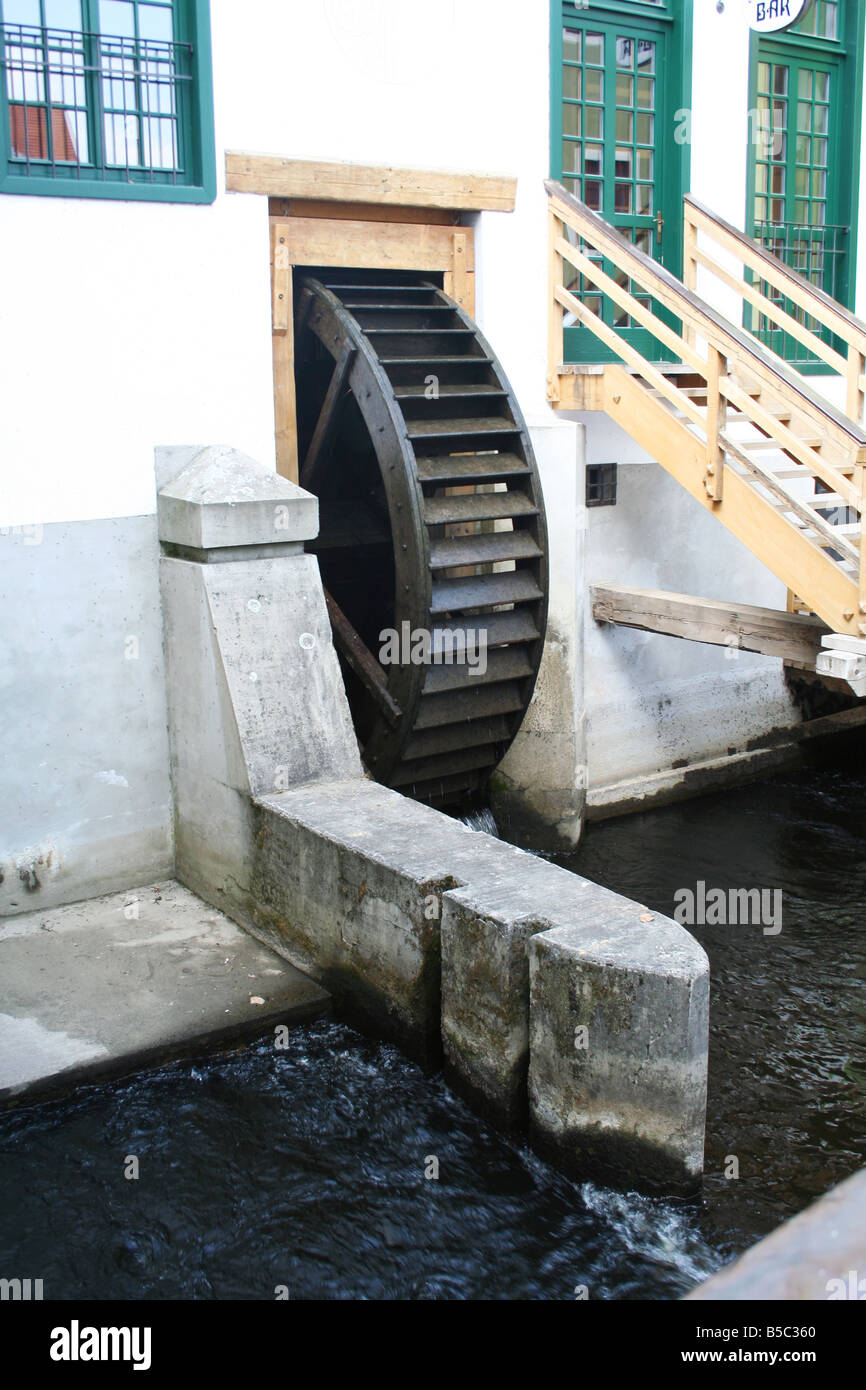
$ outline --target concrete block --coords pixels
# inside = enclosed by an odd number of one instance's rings
[[[157,493],[160,542],[198,550],[228,547],[298,543],[318,535],[318,499],[237,450],[224,446],[207,446],[180,473]]]
[[[529,1096],[532,1132],[538,1146],[574,1175],[647,1191],[688,1192],[697,1189],[702,1169],[706,1089],[709,969],[700,945],[669,919],[645,912],[653,920],[642,924],[639,912],[623,912],[620,902],[601,903],[580,925],[556,928],[530,941],[530,1041]]]
[[[529,945],[531,938],[560,924],[591,919],[601,903],[629,923],[641,912],[641,907],[592,882],[520,850],[515,856],[480,865],[469,873],[467,886],[452,889],[443,896],[442,937],[442,1030],[445,1055],[453,1080],[487,1112],[511,1125],[527,1120],[527,1074],[529,1058]],[[489,844],[503,848],[495,839]]]
[[[252,929],[325,984],[346,1015],[398,1041],[410,1054],[429,1064],[440,1059],[440,983],[443,973],[439,931],[448,890],[469,876],[496,869],[523,853],[366,779],[311,785],[261,799],[252,884],[256,905]]]

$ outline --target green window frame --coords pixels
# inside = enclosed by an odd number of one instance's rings
[[[770,35],[752,34],[750,64],[750,142],[746,225],[749,235],[848,309],[853,309],[855,289],[864,36],[865,0],[816,0],[796,26]],[[746,306],[743,323],[767,346],[804,374],[823,374],[832,369],[756,309]],[[839,350],[841,345],[819,323],[765,281],[758,281],[760,290],[779,306]]]
[[[212,203],[216,194],[209,0],[0,0],[0,193],[188,203]]]
[[[551,0],[551,176],[601,214],[639,247],[679,276],[682,271],[682,196],[688,186],[690,145],[676,133],[691,97],[692,1],[683,0],[594,0],[588,5],[576,0]],[[662,363],[673,356],[650,333],[599,293],[592,280],[565,266],[566,286],[637,350]],[[601,362],[619,359],[586,328],[571,324],[566,316],[564,338],[565,360]],[[675,320],[635,282],[628,283],[608,260],[601,261],[602,268],[673,327]],[[591,248],[583,248],[591,259],[598,260]]]

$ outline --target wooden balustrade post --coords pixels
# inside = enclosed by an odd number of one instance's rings
[[[720,391],[720,383],[727,370],[727,362],[723,354],[712,345],[708,345],[707,378],[706,456],[704,482],[707,495],[715,502],[721,502],[723,494],[724,454],[720,437],[724,429],[726,414],[726,401]]]
[[[690,214],[688,206],[684,205],[683,279],[683,283],[688,290],[695,293],[697,288],[697,228]],[[686,342],[691,347],[695,346],[696,336],[694,328],[690,325],[684,322],[683,329],[683,335]]]
[[[556,297],[556,290],[563,288],[563,259],[556,246],[561,227],[564,238],[565,229],[561,219],[550,209],[548,221],[549,241],[548,328],[548,359],[547,398],[552,404],[560,401],[560,384],[559,371],[564,359],[563,309]]]
[[[866,356],[852,343],[848,347],[846,381],[847,386],[846,413],[860,426],[864,421],[864,402],[863,379],[866,372]]]

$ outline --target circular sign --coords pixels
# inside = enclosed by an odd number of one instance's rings
[[[749,18],[750,27],[754,30],[767,33],[787,29],[801,19],[813,0],[746,0],[746,6]]]

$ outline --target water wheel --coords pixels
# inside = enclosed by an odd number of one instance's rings
[[[439,806],[479,796],[518,729],[532,694],[542,651],[547,607],[547,546],[542,494],[529,435],[509,382],[473,320],[430,279],[411,273],[326,271],[303,277],[296,293],[296,350],[300,483],[320,499],[320,535],[310,547],[318,557],[350,706],[365,762],[374,778],[419,800]],[[383,634],[396,635],[401,659],[388,661]]]

